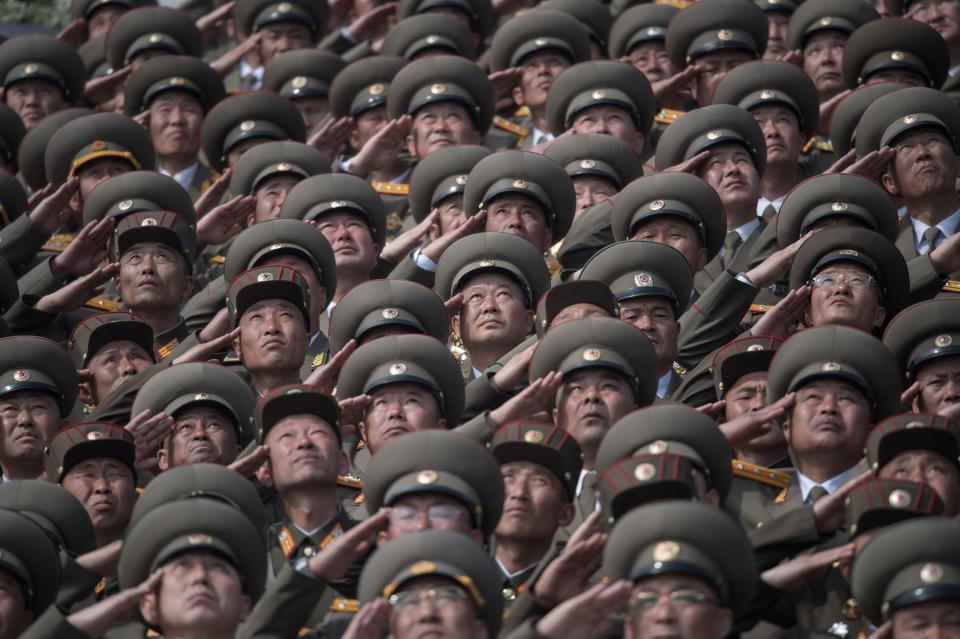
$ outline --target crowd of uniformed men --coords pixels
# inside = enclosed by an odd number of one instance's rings
[[[68,26],[57,36],[21,35],[0,43],[0,639],[126,638],[567,639],[960,638],[960,0],[397,0],[188,0],[175,9],[146,0],[72,0]]]

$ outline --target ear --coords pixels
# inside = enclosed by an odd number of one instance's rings
[[[789,448],[791,440],[790,433],[791,435],[791,411],[787,411],[783,419],[781,426],[782,431],[784,435],[785,440]]]
[[[363,441],[368,443],[367,432],[367,428],[365,422],[360,421],[357,426],[358,430]]]
[[[359,151],[360,147],[359,132],[357,126],[354,124],[351,128],[348,134],[348,142],[351,148]]]
[[[461,314],[457,313],[450,317],[451,323],[452,335],[462,342],[462,337],[460,333],[460,328]]]
[[[272,467],[269,459],[256,470],[255,475],[259,482],[270,489],[274,486],[272,476]]]
[[[543,249],[545,253],[553,244],[552,240],[553,236],[553,232],[551,228],[546,228],[546,245]]]
[[[512,89],[512,95],[514,102],[517,106],[524,106],[524,98],[522,86],[519,84]]]
[[[535,319],[535,313],[531,310],[526,310],[527,329],[527,333],[533,331]]]
[[[437,429],[442,430],[446,430],[448,426],[447,425],[447,420],[444,418],[438,418],[436,421]]]
[[[140,611],[143,618],[149,625],[157,625],[158,621],[157,591],[156,589],[142,596],[140,600]]]
[[[573,503],[567,503],[562,506],[558,523],[562,527],[566,527],[572,522],[575,515],[575,508]]]
[[[95,382],[82,381],[78,385],[78,397],[81,402],[89,406],[95,406],[97,402],[97,399],[92,389]]]
[[[702,246],[697,250],[697,260],[696,264],[692,264],[694,272],[701,270],[705,266],[708,261],[708,252],[706,247]]]
[[[728,636],[732,628],[732,614],[729,608],[719,608],[717,611],[715,626],[718,630],[717,636]]]
[[[246,619],[250,612],[252,608],[252,601],[250,597],[246,595],[241,595],[241,605],[242,607],[240,621],[242,622]]]
[[[195,280],[191,275],[187,275],[184,279],[183,286],[181,293],[181,300],[185,300],[192,296],[194,290],[195,284]]]
[[[240,335],[238,335],[232,342],[232,347],[235,352],[240,360],[242,361],[242,353],[241,342],[242,330]]]
[[[170,468],[170,461],[166,445],[159,447],[157,454],[157,458],[158,466],[162,472]]]
[[[646,139],[644,133],[638,131],[635,136],[635,150],[638,154],[642,153],[645,146],[645,141]]]
[[[878,327],[882,326],[885,320],[886,314],[886,308],[882,304],[878,304],[874,317],[874,327]]]
[[[248,228],[254,224],[256,220],[255,219],[255,212],[252,212],[247,215],[246,220],[246,227]]]
[[[415,132],[412,128],[410,133],[406,136],[405,141],[407,147],[408,153],[412,159],[417,157],[416,151]]]
[[[899,193],[896,181],[890,170],[886,170],[881,177],[882,184],[888,193],[892,195],[898,195]]]
[[[339,466],[338,475],[346,475],[349,470],[349,461],[345,452],[342,448],[340,448],[338,458],[339,456]]]
[[[711,488],[705,493],[703,501],[715,507],[720,507],[721,503],[719,492],[715,488]]]

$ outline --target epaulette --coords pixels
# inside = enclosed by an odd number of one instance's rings
[[[750,313],[760,314],[764,314],[769,311],[772,307],[771,305],[759,304],[751,304],[749,310]]]
[[[174,350],[179,343],[178,338],[174,338],[162,346],[157,348],[157,352],[161,359],[166,359]]]
[[[657,113],[655,117],[655,122],[665,125],[671,125],[680,117],[686,113],[683,111],[664,108]]]
[[[677,375],[682,377],[686,375],[689,370],[675,361],[672,365],[672,369]]]
[[[347,475],[338,475],[337,480],[337,484],[343,486],[352,488],[363,489],[363,482],[361,479]]]
[[[353,501],[353,504],[358,506],[363,505],[365,501],[364,499],[364,495],[365,494],[361,493],[357,495]]]
[[[94,595],[98,598],[103,594],[106,589],[106,579],[101,579],[97,584],[94,590]]]
[[[153,630],[149,629],[147,629],[145,635],[145,637],[150,638],[158,637],[162,637],[163,636],[159,633]]]
[[[220,173],[216,171],[212,171],[212,175],[201,183],[200,190],[201,194],[210,188],[213,184],[217,180],[221,177]]]
[[[371,184],[376,192],[381,194],[398,195],[406,196],[409,195],[409,184],[404,183],[384,182],[373,180],[372,179]]]
[[[526,138],[529,134],[529,129],[500,116],[495,115],[493,118],[492,124],[497,127],[521,138]]]
[[[520,106],[514,111],[513,116],[521,119],[533,116],[529,107],[525,105],[522,106]]]
[[[338,597],[333,600],[330,606],[330,612],[338,612],[354,614],[358,612],[360,608],[358,600],[354,599],[349,599]]]
[[[655,4],[662,4],[672,6],[682,10],[694,3],[689,0],[655,0]]]
[[[784,487],[774,500],[774,503],[778,504],[782,504],[786,502],[789,489],[789,487]]]
[[[563,240],[562,239],[556,243],[549,248],[547,254],[550,257],[556,259],[561,249],[563,244]]]
[[[138,485],[135,490],[138,495],[142,494],[144,491],[145,490],[144,487],[139,487]]]
[[[311,362],[310,369],[315,369],[323,364],[325,359],[325,353],[320,353],[315,356]]]
[[[106,312],[116,312],[120,310],[120,303],[116,301],[111,300],[100,297],[94,297],[85,302],[86,307],[99,310]]]
[[[833,152],[833,146],[831,141],[820,136],[812,136],[805,144],[802,151],[803,154],[807,154],[812,150],[817,150],[823,152]]]
[[[225,256],[217,254],[211,257],[208,262],[209,265],[216,264],[221,265],[225,264]]]
[[[549,276],[550,274],[551,279],[557,276],[558,273],[562,270],[562,266],[558,260],[558,259],[550,255],[545,257],[545,262],[548,268]]]
[[[956,293],[960,293],[960,280],[947,280],[942,287],[942,291]]]
[[[66,249],[74,238],[74,234],[70,233],[63,234],[54,234],[41,248],[41,250],[47,252],[61,253]]]
[[[278,536],[278,542],[283,553],[286,558],[290,559],[296,548],[296,544],[291,533],[286,526],[283,525]]]
[[[791,479],[790,474],[785,472],[769,468],[734,458],[731,462],[734,475],[743,478],[751,480],[785,490]]]
[[[458,361],[462,361],[467,355],[467,349],[460,345],[456,344],[452,344],[449,348],[450,351],[455,357]]]

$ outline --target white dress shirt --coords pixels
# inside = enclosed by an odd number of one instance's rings
[[[666,398],[668,390],[671,380],[673,371],[671,370],[661,377],[658,382],[657,393],[658,398]]]
[[[785,194],[773,200],[769,200],[762,196],[759,197],[756,208],[757,216],[762,216],[765,210],[768,205],[772,206],[778,212],[787,194]]]
[[[158,172],[173,179],[182,187],[186,190],[193,180],[199,167],[199,162],[198,162],[176,173],[172,174],[163,167],[158,165]]]
[[[825,482],[818,484],[801,473],[797,470],[797,476],[802,497],[805,503],[810,492],[815,486],[822,486],[829,495],[833,493],[851,478],[858,468],[854,466],[849,469],[831,478]]]
[[[262,65],[258,67],[254,68],[244,60],[241,59],[239,66],[239,71],[241,79],[242,80],[252,75],[254,77],[254,81],[251,87],[251,90],[257,90],[261,88],[264,71],[264,67]]]
[[[922,236],[931,226],[917,219],[910,217],[911,224],[913,225],[915,244],[915,248],[918,255],[924,255],[936,247],[930,247],[927,242]],[[949,236],[956,232],[960,223],[960,208],[948,217],[939,222],[936,226],[942,232],[937,244],[938,245]]]

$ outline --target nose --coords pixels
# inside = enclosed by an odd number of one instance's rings
[[[32,416],[29,411],[28,407],[24,406],[20,410],[17,415],[17,423],[20,425],[29,425],[33,424]]]
[[[109,493],[109,483],[104,474],[99,474],[94,481],[94,492],[98,494],[102,494]]]
[[[826,414],[837,414],[837,403],[835,394],[832,392],[826,392],[819,406],[819,412]]]
[[[205,426],[202,422],[198,422],[194,428],[192,429],[191,436],[192,439],[203,440],[209,439],[209,436],[206,430]]]
[[[121,360],[120,370],[121,372],[121,376],[133,376],[137,371],[130,357],[124,356]]]
[[[767,406],[766,392],[757,392],[752,399],[750,403],[750,410],[753,411],[760,410]]]

